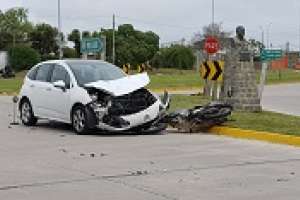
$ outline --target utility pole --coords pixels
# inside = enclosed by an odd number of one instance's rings
[[[264,29],[261,25],[259,28],[261,29],[261,42],[264,46]]]
[[[59,51],[59,59],[62,59],[63,58],[62,43],[62,38],[61,23],[61,7],[60,0],[58,0],[58,35]]]
[[[215,16],[215,4],[214,0],[212,0],[212,22],[213,26],[214,24],[215,18],[214,20]]]
[[[273,24],[270,22],[267,27],[267,48],[270,48],[270,26]]]
[[[115,63],[115,56],[116,58],[115,51],[115,14],[113,14],[113,36],[112,41],[113,39],[112,50],[112,61],[114,65]]]

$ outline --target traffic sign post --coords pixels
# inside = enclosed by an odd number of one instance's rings
[[[200,69],[201,75],[202,78],[206,80],[217,81],[222,81],[223,79],[224,62],[222,61],[205,61],[207,62],[203,62]]]
[[[261,60],[266,61],[270,61],[281,58],[283,55],[283,51],[280,49],[263,49],[261,53]]]
[[[98,53],[102,51],[103,49],[103,45],[104,47],[102,40],[101,42],[100,38],[83,38],[81,41],[80,50],[81,48],[81,53],[85,55],[87,58],[87,54],[92,53]]]
[[[283,51],[280,49],[263,49],[261,53],[262,67],[260,81],[259,94],[260,100],[262,97],[262,95],[264,88],[266,77],[267,76],[268,62],[270,62],[270,61],[282,58],[283,54]]]
[[[208,54],[214,54],[218,52],[220,47],[219,44],[219,42],[217,38],[210,36],[208,36],[205,41],[204,48]]]
[[[204,50],[208,53],[208,60],[212,60],[211,56],[219,51],[220,47],[219,42],[217,38],[213,36],[208,36],[205,40],[204,46]],[[210,83],[210,82],[207,78],[205,81],[205,87],[204,91],[205,95],[213,96],[213,98],[216,96],[217,92],[218,85],[215,83]]]

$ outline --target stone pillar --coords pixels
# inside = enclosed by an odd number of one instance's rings
[[[224,78],[224,82],[222,91],[221,96],[222,94],[222,100],[229,104],[233,105],[234,109],[242,111],[258,112],[262,110],[261,108],[257,85],[256,80],[256,74],[254,66],[253,58],[250,53],[250,59],[245,59],[241,57],[245,56],[241,54],[241,52],[233,50],[228,54],[226,56],[225,61]]]

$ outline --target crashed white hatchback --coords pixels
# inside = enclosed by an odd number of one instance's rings
[[[63,122],[72,124],[74,131],[79,134],[87,133],[88,130],[96,128],[107,131],[118,132],[128,131],[141,132],[158,132],[165,129],[167,125],[162,122],[163,118],[169,105],[169,96],[166,92],[162,100],[156,95],[144,87],[149,84],[150,80],[146,73],[128,76],[119,68],[106,62],[93,60],[58,60],[44,62],[37,65],[30,70],[25,78],[20,94],[19,108],[22,124],[30,126],[35,125],[40,118]]]

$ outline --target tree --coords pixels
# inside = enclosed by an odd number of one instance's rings
[[[88,31],[83,31],[82,34],[82,38],[87,38],[91,37],[91,33]]]
[[[230,37],[232,33],[230,32],[224,31],[223,28],[222,23],[216,24],[218,23],[213,23],[215,24],[210,24],[206,26],[203,27],[202,32],[198,31],[200,32],[195,33],[192,39],[192,44],[194,44],[202,41],[208,36],[214,36],[218,38],[220,40],[222,40]]]
[[[172,46],[167,48],[163,48],[156,54],[152,60],[152,65],[155,67],[169,67],[183,69],[191,69],[193,66],[195,62],[195,57],[191,48],[180,45],[174,45]]]
[[[13,8],[8,10],[4,13],[0,12],[0,48],[6,48],[10,46],[15,46],[17,42],[23,43],[26,42],[28,35],[32,30],[32,25],[28,20],[28,10],[23,8]]]
[[[159,36],[153,32],[144,32],[133,29],[135,28],[130,24],[123,24],[118,27],[118,30],[115,31],[116,45],[116,64],[120,66],[126,63],[129,63],[133,65],[144,63],[152,59],[155,54],[159,49]],[[112,61],[112,43],[113,29],[101,29],[101,35],[106,36],[107,54],[108,61]]]
[[[43,23],[41,24],[37,24],[30,35],[30,39],[32,42],[32,47],[38,51],[43,57],[47,57],[50,53],[54,53],[57,54],[58,52],[58,43],[57,45],[58,30],[50,25],[48,24]]]
[[[79,58],[80,56],[80,48],[81,34],[79,30],[77,29],[73,29],[71,33],[68,36],[68,41],[70,41],[74,42],[74,47],[76,51],[76,57]]]

